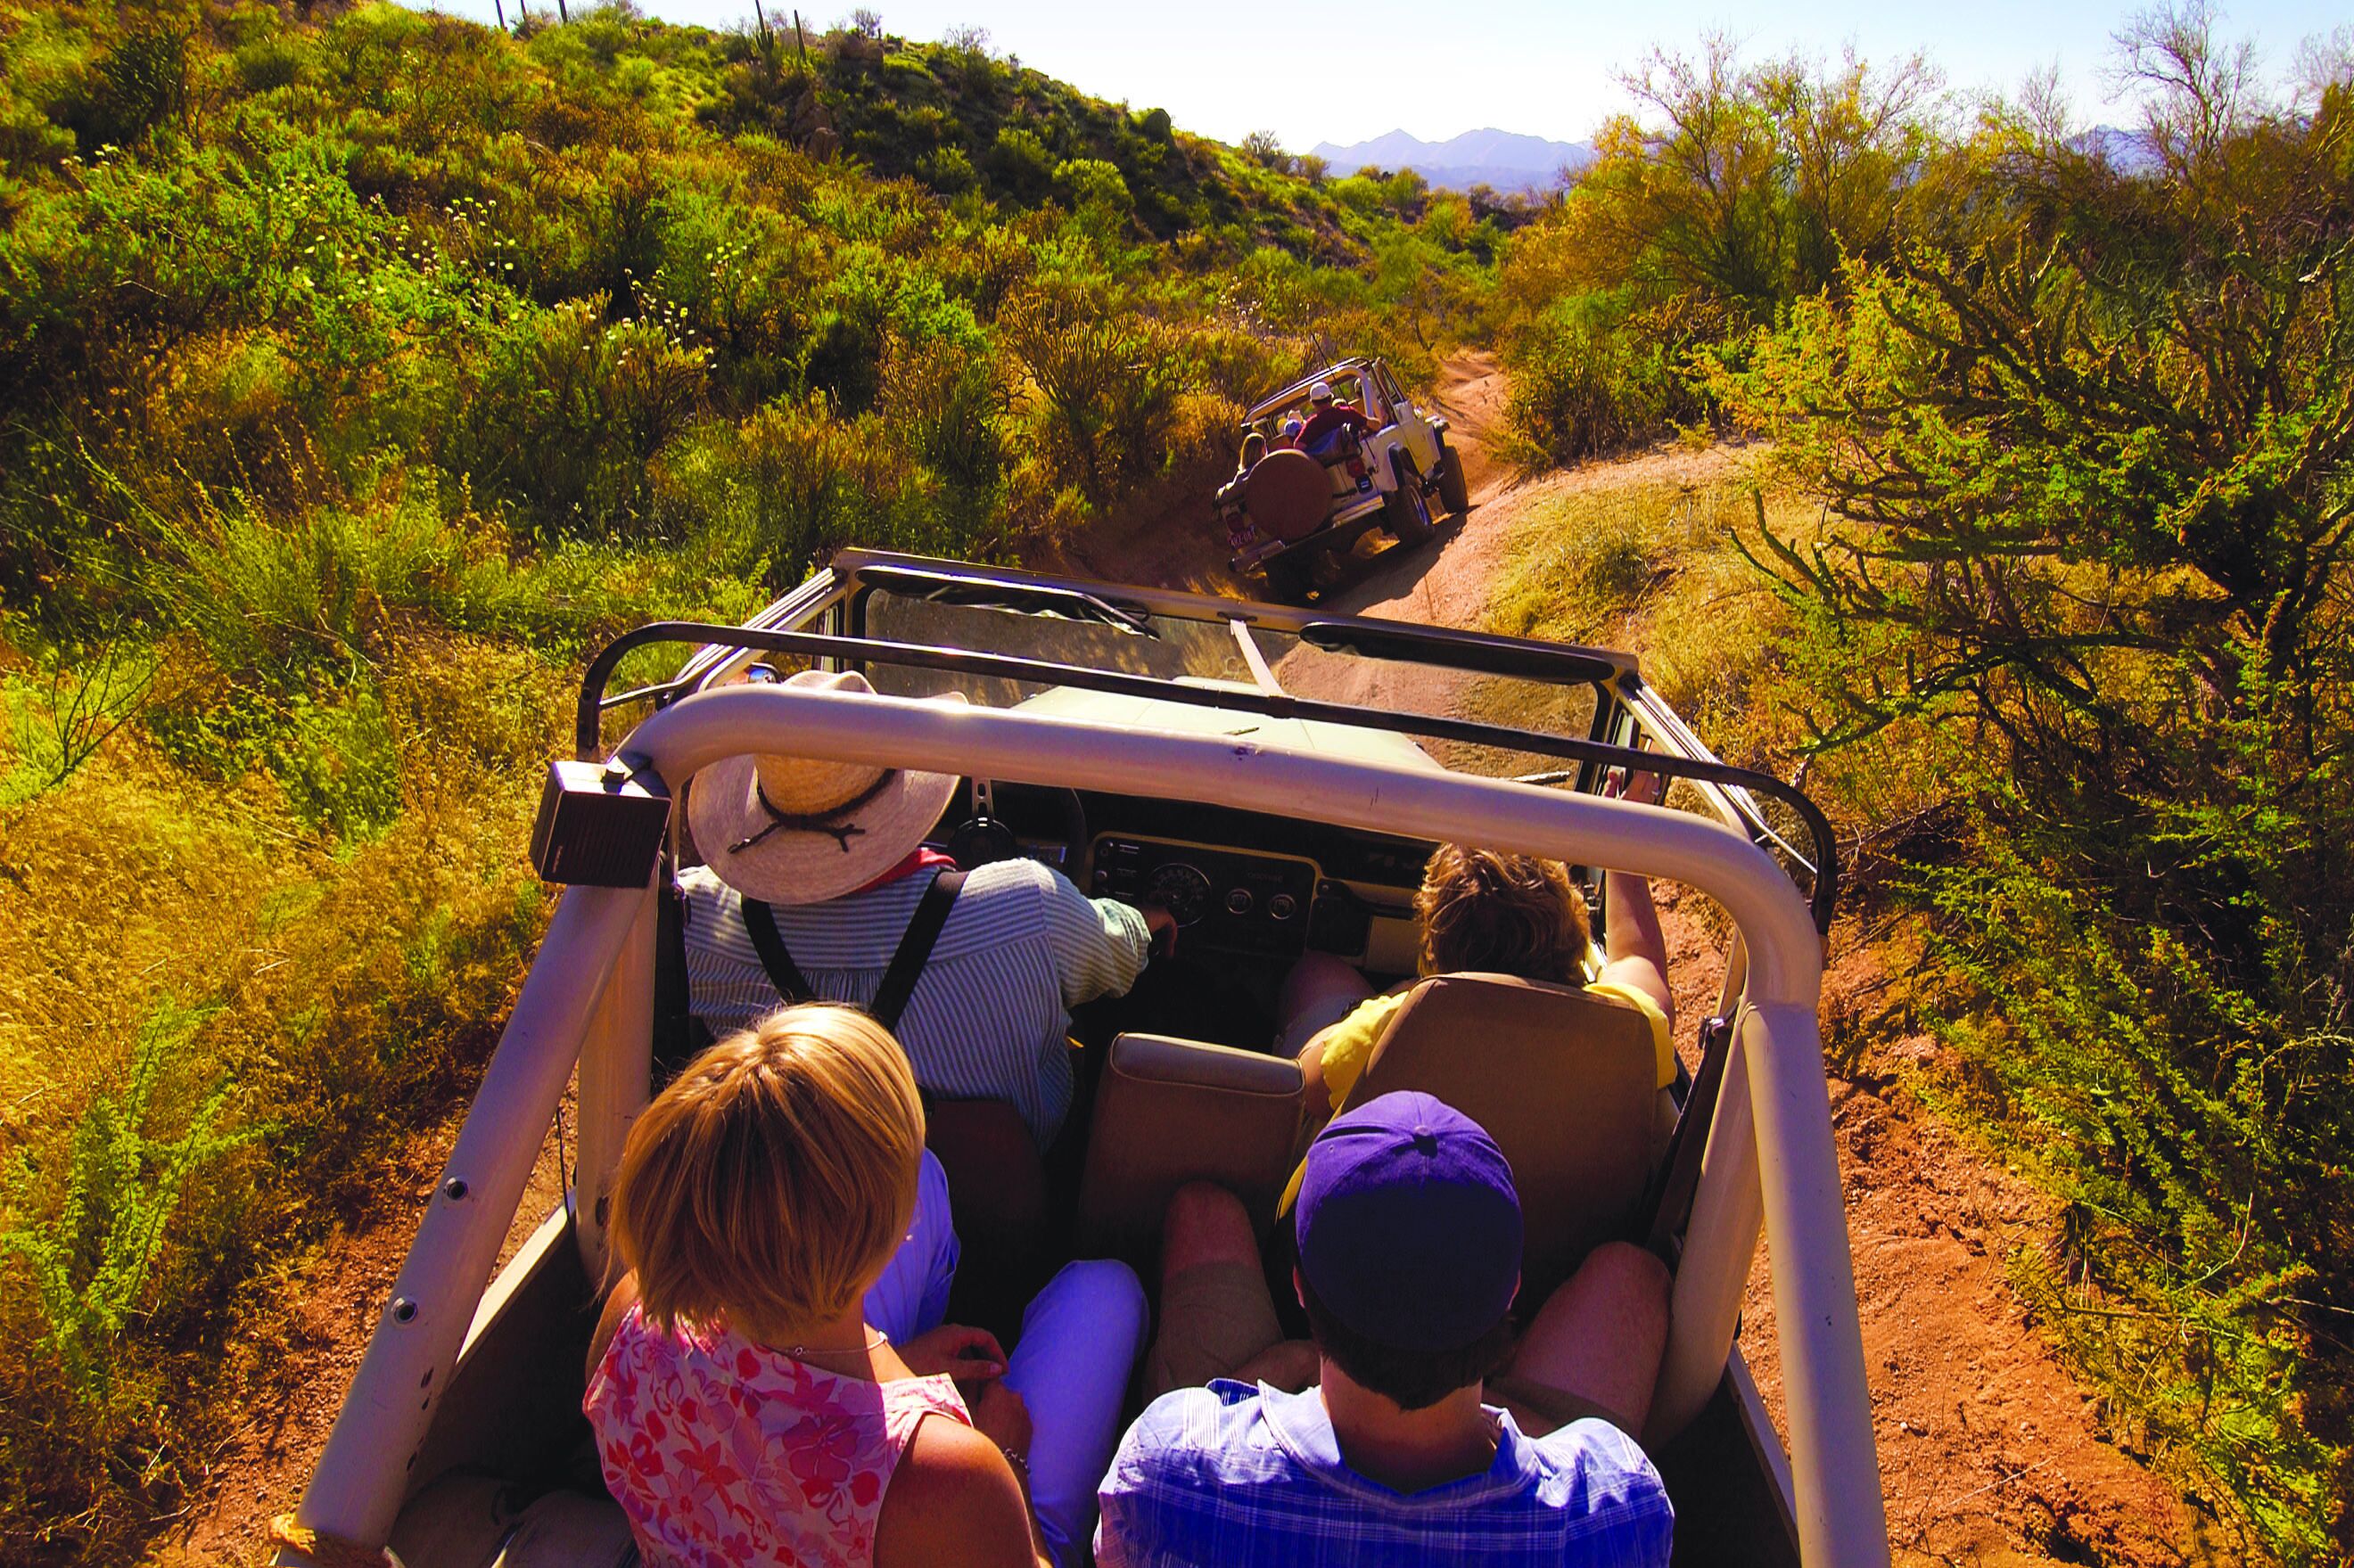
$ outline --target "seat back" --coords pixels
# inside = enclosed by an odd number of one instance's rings
[[[1532,1311],[1598,1243],[1625,1234],[1644,1191],[1657,1150],[1657,1077],[1651,1023],[1642,1012],[1624,1001],[1500,975],[1455,973],[1418,984],[1394,1015],[1342,1108],[1401,1089],[1426,1092],[1481,1124],[1510,1160],[1526,1222],[1522,1305]]]
[[[996,1099],[932,1099],[927,1104],[927,1143],[947,1177],[954,1225],[964,1250],[955,1276],[954,1320],[1010,1331],[1020,1323],[1022,1310],[1047,1277],[1048,1201],[1045,1165],[1023,1120],[1012,1105]]]
[[[1079,1196],[1076,1241],[1080,1255],[1142,1255],[1157,1238],[1167,1202],[1179,1186],[1193,1179],[1214,1181],[1235,1192],[1264,1226],[1290,1171],[1301,1113],[1303,1078],[1299,1065],[1288,1059],[1169,1036],[1124,1033],[1112,1042],[1097,1097]]]

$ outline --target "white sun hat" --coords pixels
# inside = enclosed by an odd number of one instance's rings
[[[812,905],[861,888],[888,872],[917,847],[946,810],[960,785],[957,776],[786,756],[748,755],[724,758],[699,772],[690,791],[689,823],[696,844],[712,872],[744,895],[768,904]],[[874,695],[870,683],[859,673],[808,671],[793,674],[784,684],[794,689]],[[928,700],[964,706],[964,694],[953,692]]]
[[[1310,391],[1311,403],[1331,400],[1334,397],[1333,389],[1329,381],[1318,380],[1312,386]]]

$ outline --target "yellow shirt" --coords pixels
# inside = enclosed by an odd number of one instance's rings
[[[1320,1065],[1332,1115],[1339,1112],[1369,1061],[1374,1045],[1413,988],[1405,991],[1373,997],[1362,1003],[1325,1034]],[[1594,982],[1583,987],[1586,992],[1628,1002],[1642,1012],[1651,1025],[1659,1088],[1670,1088],[1675,1081],[1677,1064],[1667,1018],[1653,998],[1638,989],[1610,982]],[[1278,1211],[1288,1213],[1297,1195],[1302,1171],[1296,1170]]]

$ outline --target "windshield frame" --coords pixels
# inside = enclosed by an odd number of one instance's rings
[[[1707,813],[1789,863],[1820,932],[1828,933],[1839,886],[1836,839],[1819,808],[1794,785],[1720,760],[1641,679],[1635,658],[1623,652],[1159,588],[1123,586],[878,551],[851,549],[739,628],[679,621],[641,628],[610,644],[588,667],[578,713],[578,753],[585,761],[600,759],[600,716],[606,709],[647,700],[658,710],[687,694],[740,680],[764,652],[796,652],[829,668],[854,668],[867,661],[1094,689],[1426,738],[1446,739],[1558,758],[1575,767],[1527,781],[1566,784],[1578,793],[1596,793],[1608,769],[1646,765],[1698,790]],[[1034,605],[1061,595],[1110,602],[1128,614],[1288,634],[1329,652],[1419,662],[1592,690],[1592,722],[1583,736],[1475,722],[1367,704],[1335,704],[1276,692],[1211,689],[1171,679],[941,645],[891,641],[868,636],[867,609],[876,592],[898,594],[928,577],[957,590],[967,607],[991,582]],[[623,652],[664,641],[702,644],[672,680],[609,696],[603,687]],[[1767,819],[1757,797],[1778,800],[1804,822],[1810,845],[1795,844]]]

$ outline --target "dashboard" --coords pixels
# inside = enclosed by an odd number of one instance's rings
[[[1141,905],[1156,904],[1168,910],[1188,943],[1223,951],[1295,957],[1304,949],[1321,876],[1313,860],[1133,834],[1097,834],[1089,845],[1087,889],[1091,895]]]
[[[1332,953],[1373,972],[1405,973],[1414,969],[1416,933],[1411,903],[1432,844],[1331,825],[1193,802],[1002,782],[992,787],[996,818],[1012,832],[1014,852],[1055,868],[1093,896],[1162,905],[1177,919],[1183,951],[1258,960],[1276,972],[1310,949]],[[970,791],[960,790],[931,837],[934,843],[947,842],[972,814]]]

